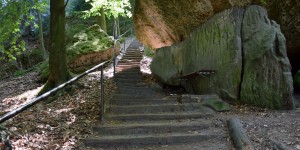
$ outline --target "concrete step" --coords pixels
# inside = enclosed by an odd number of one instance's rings
[[[137,68],[133,68],[121,67],[116,67],[116,69],[118,72],[119,73],[124,73],[122,72],[127,73],[125,72],[132,73],[137,73],[135,74],[140,73],[140,68],[136,69]]]
[[[138,65],[141,63],[139,62],[125,61],[120,61],[119,60],[118,65]]]
[[[128,86],[120,84],[118,87],[118,90],[124,92],[128,91],[129,92],[148,92],[146,91],[150,92],[163,93],[164,93],[161,88],[155,87],[144,87]]]
[[[181,112],[179,113],[171,113],[153,114],[127,114],[109,115],[108,117],[110,120],[127,122],[138,121],[153,121],[164,120],[162,121],[170,120],[189,119],[193,119],[206,118],[211,117],[213,113],[207,113],[207,114],[200,112]]]
[[[122,74],[118,74],[118,76],[116,73],[115,78],[120,79],[133,79],[142,80],[145,78],[140,74],[141,75],[136,74],[126,75]]]
[[[138,67],[141,65],[139,64],[130,64],[126,63],[123,63],[119,64],[115,67],[130,67],[128,68]]]
[[[182,104],[178,103],[174,104],[157,104],[153,103],[152,105],[128,105],[124,106],[116,105],[110,105],[110,106],[107,111],[113,114],[152,114],[171,113],[191,112],[197,112],[208,113],[210,114],[215,112],[210,108],[206,107],[199,103],[190,103]]]
[[[204,121],[200,122],[199,121],[195,122],[191,121],[186,121],[184,122],[157,122],[151,123],[153,122],[147,123],[139,123],[131,124],[111,125],[104,125],[93,127],[94,133],[96,133],[101,136],[120,135],[132,135],[151,134],[172,133],[176,132],[187,133],[197,132],[200,134],[201,130],[209,128],[210,124],[209,123]]]
[[[126,100],[122,99],[111,99],[110,102],[111,105],[123,105],[121,106],[128,105],[141,105],[158,104],[178,104],[177,100],[170,100],[154,99],[124,99]]]
[[[102,148],[107,148],[112,147],[114,148],[122,146],[128,147],[135,146],[159,145],[177,144],[181,143],[185,143],[198,142],[207,141],[213,138],[216,138],[221,135],[207,135],[199,133],[171,133],[169,134],[163,134],[155,135],[155,134],[139,136],[133,135],[129,136],[123,135],[125,136],[112,136],[100,137],[90,138],[84,139],[84,143],[88,146],[95,147],[99,146]]]
[[[125,99],[123,100],[128,99],[150,99],[148,98],[157,99],[162,98],[165,96],[157,95],[150,96],[148,95],[142,95],[126,94],[117,94],[119,93],[115,94],[112,96],[112,99]]]
[[[123,57],[122,60],[126,61],[139,62],[142,60],[142,57],[135,57],[130,56],[126,57]]]

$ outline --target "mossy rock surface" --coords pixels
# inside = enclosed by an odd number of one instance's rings
[[[79,71],[81,70],[85,70],[87,66],[95,65],[96,64],[108,60],[112,58],[114,53],[114,43],[113,39],[102,30],[101,29],[99,25],[94,25],[74,35],[73,39],[71,41],[68,45],[67,52],[67,57],[68,67],[73,70]],[[119,47],[119,44],[116,49],[117,54],[118,54],[120,45]]]
[[[72,62],[78,57],[85,54],[97,52],[105,51],[110,48],[112,48],[114,43],[112,38],[111,38],[101,29],[99,25],[94,25],[74,35],[74,37],[72,41],[68,44],[67,53],[68,62]]]
[[[218,98],[209,98],[211,99],[206,99],[203,101],[202,102],[204,106],[207,106],[213,109],[218,112],[229,111],[230,109],[230,108],[229,104],[228,104],[220,99]]]

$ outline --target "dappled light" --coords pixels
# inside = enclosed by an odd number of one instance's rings
[[[139,150],[143,149],[164,150],[220,150],[243,149],[252,150],[291,149],[300,150],[300,93],[299,46],[300,4],[294,0],[187,0],[167,1],[149,0],[23,0],[0,0],[0,150],[30,150],[34,149],[47,150],[103,150],[122,149]]]
[[[100,72],[95,72],[84,78],[79,81],[80,86],[71,85],[72,90],[67,92],[59,92],[57,96],[47,99],[33,107],[25,111],[13,118],[7,121],[3,125],[6,127],[12,132],[11,141],[14,148],[15,149],[72,149],[81,145],[78,140],[85,137],[86,135],[91,133],[91,126],[99,122],[99,105],[100,101],[99,94],[99,84]],[[8,96],[2,100],[0,104],[2,113],[13,110],[35,97],[41,87],[33,86],[34,88],[18,95]],[[110,77],[106,76],[105,84],[107,90],[105,94],[107,96],[111,94],[115,88]],[[25,85],[32,87],[32,82],[36,82],[37,79],[25,80],[19,79],[13,81],[17,82],[21,82]],[[105,71],[107,76],[111,69],[107,68]],[[2,93],[4,89],[0,89]],[[24,79],[26,79],[25,75]]]

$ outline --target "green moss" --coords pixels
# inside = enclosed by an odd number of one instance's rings
[[[67,53],[67,59],[69,62],[74,60],[78,57],[82,55],[94,52],[98,52],[107,50],[109,48],[113,47],[114,42],[113,41],[100,27],[99,25],[94,25],[74,35],[73,40],[68,44]]]
[[[39,71],[40,77],[42,82],[46,82],[50,74],[49,67],[49,62],[48,61],[44,61],[39,67]]]
[[[217,98],[210,98],[212,99],[208,99],[204,101],[203,100],[203,105],[210,107],[216,111],[220,112],[225,111],[229,111],[230,109],[230,108],[229,104],[225,103],[225,102]]]
[[[144,47],[144,54],[145,56],[153,58],[155,54],[155,52],[149,48],[148,47]]]

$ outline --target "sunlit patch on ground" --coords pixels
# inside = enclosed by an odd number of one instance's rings
[[[19,107],[23,104],[26,103],[35,97],[40,90],[41,90],[42,86],[40,87],[38,87],[35,89],[27,91],[19,95],[11,97],[5,98],[1,101],[0,108],[1,111],[4,112],[11,111]]]
[[[140,65],[141,68],[141,72],[145,74],[149,74],[150,75],[152,73],[150,69],[150,65],[152,61],[152,58],[145,56],[143,56],[143,60],[142,58]]]
[[[79,80],[80,86],[72,85],[72,90],[69,92],[61,92],[55,97],[56,101],[48,104],[41,102],[18,115],[2,124],[0,124],[9,129],[12,134],[10,138],[13,146],[15,150],[48,149],[79,149],[82,144],[79,139],[87,137],[87,136],[92,133],[92,128],[94,125],[99,123],[100,105],[99,81],[100,77],[100,70]],[[26,76],[24,78],[18,77],[20,78],[10,80],[15,86],[10,86],[9,90],[13,90],[7,95],[1,97],[0,106],[0,112],[4,113],[4,112],[12,110],[20,106],[35,97],[35,96],[41,88],[41,85],[35,83],[37,79]],[[116,87],[112,79],[107,76],[109,71],[105,70],[105,98],[112,94]],[[30,87],[28,90],[20,92],[20,89],[12,87],[17,86],[20,82],[25,85]],[[6,89],[0,89],[0,93],[4,93]]]

